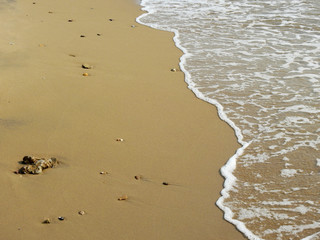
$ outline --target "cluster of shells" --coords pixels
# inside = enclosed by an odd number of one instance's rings
[[[39,174],[43,172],[43,170],[48,169],[46,168],[51,168],[55,167],[58,163],[57,159],[52,157],[52,158],[47,159],[43,158],[39,158],[30,156],[25,156],[22,161],[22,164],[26,164],[17,171],[15,171],[15,173],[20,174]]]

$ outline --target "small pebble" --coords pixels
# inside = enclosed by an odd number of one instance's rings
[[[178,71],[174,68],[173,68],[169,71],[174,72]]]
[[[161,184],[165,185],[169,185],[169,183],[168,182],[164,182]]]
[[[91,69],[93,67],[91,66],[90,65],[85,63],[86,64],[82,64],[82,68],[87,69]]]
[[[89,74],[88,73],[84,73],[81,75],[85,76],[89,76]]]
[[[123,142],[124,140],[125,139],[119,138],[117,138],[116,141]]]
[[[66,219],[65,218],[61,216],[60,217],[59,215],[58,220],[62,221]]]
[[[84,38],[86,36],[84,35],[80,35],[80,37]]]
[[[137,27],[135,25],[131,25],[132,29],[133,28]]]
[[[82,210],[77,213],[80,215],[85,215],[86,214],[85,211]]]
[[[68,22],[73,22],[74,20],[73,19],[69,19]]]
[[[100,174],[103,175],[107,175],[108,173],[109,172],[101,171]]]
[[[119,196],[118,201],[123,201],[128,199],[128,196],[126,195],[120,197]]]
[[[47,13],[51,14],[54,12],[50,11]]]
[[[114,19],[109,19],[109,21],[114,21]]]
[[[77,57],[76,56],[75,54],[69,54],[69,56],[73,57]]]
[[[48,218],[46,219],[41,223],[46,224],[50,224],[51,222],[52,221]]]
[[[99,33],[97,33],[97,36],[101,36],[101,34]]]
[[[137,175],[133,177],[137,180],[139,180],[143,177],[141,175]]]

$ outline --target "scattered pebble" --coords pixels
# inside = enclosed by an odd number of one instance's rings
[[[33,2],[33,4],[36,4],[36,2]]]
[[[109,19],[109,21],[114,21],[114,19]]]
[[[173,68],[169,71],[174,72],[178,71],[174,68]]]
[[[168,182],[164,182],[161,184],[165,185],[169,185],[169,183]]]
[[[60,217],[59,215],[58,220],[62,221],[66,219],[65,218],[61,216]]]
[[[68,22],[73,22],[74,20],[73,19],[69,19]]]
[[[101,36],[101,34],[99,33],[97,33],[97,36]]]
[[[86,214],[85,211],[82,210],[77,213],[80,215],[85,215]]]
[[[137,175],[133,177],[137,180],[139,180],[143,177],[141,175]]]
[[[88,73],[84,73],[81,75],[85,76],[89,76],[89,74]]]
[[[131,25],[132,29],[133,28],[137,27],[135,25]]]
[[[54,12],[50,11],[47,13],[51,14]]]
[[[119,138],[117,138],[116,141],[123,142],[124,140],[125,139]]]
[[[91,69],[93,67],[91,66],[90,65],[85,63],[86,64],[82,64],[82,68],[87,69]]]
[[[84,35],[80,35],[80,37],[84,38],[86,36]]]
[[[126,195],[124,195],[120,197],[119,196],[118,201],[123,201],[128,199],[128,196]]]
[[[46,219],[41,223],[46,224],[50,224],[51,222],[52,221],[48,218]]]
[[[103,175],[107,175],[109,173],[105,171],[101,171],[100,174]]]

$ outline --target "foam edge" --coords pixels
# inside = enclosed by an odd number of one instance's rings
[[[184,65],[188,57],[192,56],[181,44],[179,38],[179,32],[175,29],[168,29],[160,27],[155,24],[147,24],[142,22],[141,19],[148,15],[156,12],[155,10],[148,8],[145,4],[145,0],[141,0],[140,5],[142,6],[142,10],[147,12],[139,16],[136,20],[138,23],[152,28],[166,31],[175,33],[173,39],[177,48],[179,48],[184,54],[180,57],[180,61],[179,65],[182,72],[183,71],[185,75],[185,82],[187,83],[188,87],[196,96],[196,97],[209,103],[213,105],[217,108],[220,119],[227,123],[230,127],[234,129],[236,137],[237,137],[238,143],[242,145],[236,152],[226,163],[220,170],[222,176],[225,178],[224,187],[221,192],[221,197],[217,200],[216,204],[224,213],[224,219],[229,222],[236,226],[236,228],[251,240],[260,240],[260,238],[255,235],[245,227],[245,225],[243,222],[233,219],[233,213],[230,208],[223,205],[224,199],[229,198],[229,193],[228,193],[236,181],[236,177],[232,173],[236,167],[236,161],[239,156],[243,154],[244,150],[252,143],[243,141],[243,136],[240,129],[235,124],[231,119],[229,119],[223,110],[223,106],[217,101],[209,98],[205,96],[196,88],[195,83],[191,81],[191,76],[189,72],[185,69]]]

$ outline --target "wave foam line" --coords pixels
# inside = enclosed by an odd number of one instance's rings
[[[232,120],[228,118],[224,111],[223,106],[217,101],[213,99],[207,97],[196,88],[196,84],[192,82],[191,75],[185,68],[186,59],[192,56],[181,44],[179,37],[179,31],[175,29],[164,28],[156,24],[145,23],[141,21],[145,16],[156,13],[156,11],[146,6],[146,0],[141,0],[140,5],[142,6],[142,10],[147,12],[136,18],[136,21],[140,24],[145,25],[151,27],[155,29],[167,31],[172,32],[175,34],[173,39],[177,48],[179,48],[184,54],[181,56],[179,65],[181,70],[185,73],[185,81],[188,85],[188,87],[198,98],[203,100],[217,107],[218,113],[220,119],[226,122],[230,127],[234,129],[238,142],[243,146],[236,151],[236,152],[227,162],[220,170],[221,174],[225,179],[224,188],[221,192],[222,196],[218,199],[216,203],[219,208],[224,211],[224,219],[235,225],[239,231],[243,233],[251,240],[260,240],[260,238],[255,235],[249,230],[246,228],[244,223],[237,220],[233,219],[233,213],[231,209],[223,205],[224,199],[229,198],[229,193],[228,193],[236,181],[236,177],[232,174],[236,166],[236,161],[239,156],[243,154],[244,150],[252,143],[243,141],[243,136],[240,129],[235,124]]]
[[[217,200],[216,204],[224,213],[224,219],[232,224],[250,240],[263,240],[254,234],[248,229],[246,227],[244,223],[240,221],[233,218],[233,213],[231,209],[223,205],[225,199],[229,198],[229,192],[235,184],[236,178],[233,173],[236,167],[236,162],[240,155],[241,156],[246,148],[250,145],[252,141],[246,143],[243,139],[243,136],[240,129],[235,124],[232,120],[228,118],[224,111],[223,106],[217,101],[213,99],[207,97],[196,88],[196,84],[192,82],[191,75],[185,68],[186,59],[192,56],[181,44],[179,37],[179,31],[175,29],[165,28],[160,26],[156,24],[145,23],[141,21],[145,16],[150,15],[155,13],[156,11],[146,5],[147,0],[141,0],[140,5],[142,6],[142,10],[147,12],[136,18],[136,21],[140,24],[156,29],[161,30],[172,32],[175,34],[173,39],[177,48],[179,48],[184,54],[181,56],[179,65],[181,70],[185,73],[185,81],[188,85],[188,89],[192,90],[196,97],[216,106],[218,111],[218,114],[221,120],[225,121],[231,128],[233,128],[238,141],[242,146],[241,148],[237,149],[236,153],[232,156],[220,170],[221,175],[225,178],[224,187],[221,192],[221,197]],[[320,232],[315,233],[300,240],[311,240],[319,236]]]

